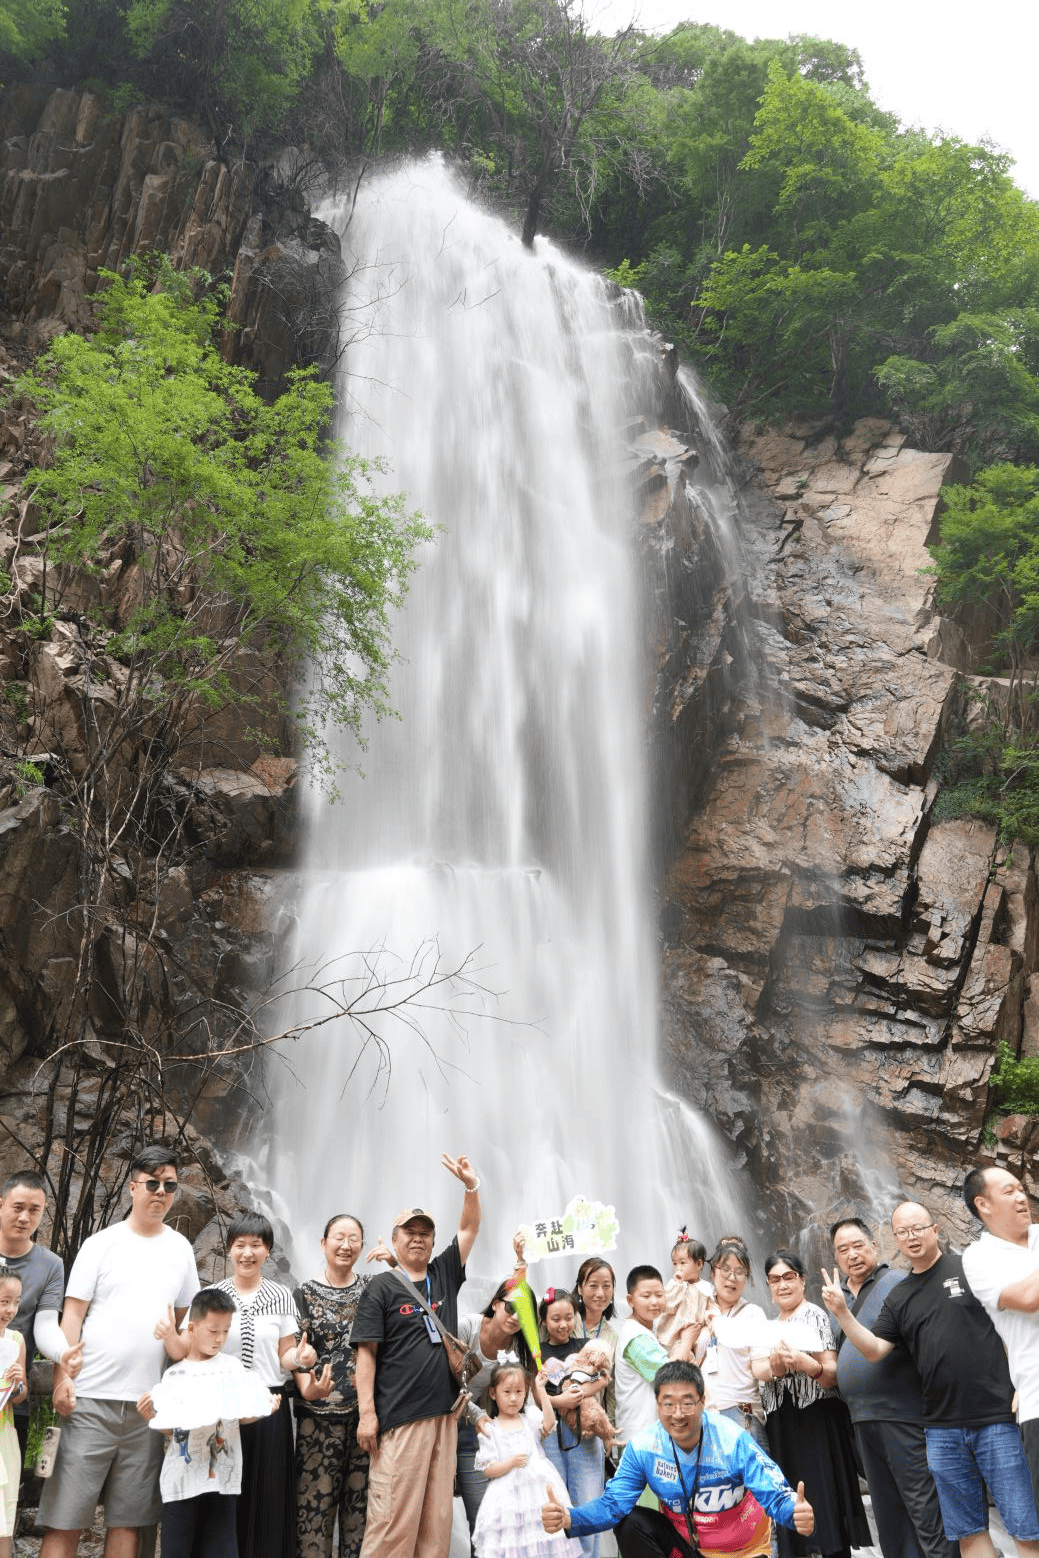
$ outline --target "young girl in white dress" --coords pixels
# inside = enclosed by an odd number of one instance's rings
[[[5,1271],[0,1277],[0,1555],[4,1558],[11,1558],[20,1471],[20,1455],[13,1415],[13,1401],[24,1401],[27,1392],[25,1344],[20,1334],[9,1327],[18,1310],[22,1289],[21,1276]]]
[[[491,1417],[489,1432],[481,1435],[475,1465],[490,1482],[479,1509],[473,1535],[474,1550],[478,1558],[564,1558],[573,1545],[562,1532],[549,1536],[542,1524],[541,1513],[550,1485],[561,1504],[571,1505],[565,1485],[543,1451],[541,1440],[555,1429],[555,1414],[544,1389],[544,1372],[537,1374],[532,1392],[540,1410],[527,1403],[530,1392],[527,1375],[518,1362],[507,1359],[494,1367],[488,1389]]]

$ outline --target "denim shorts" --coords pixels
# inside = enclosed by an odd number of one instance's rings
[[[983,1482],[987,1487],[1009,1534],[1017,1540],[1039,1541],[1039,1522],[1030,1474],[1018,1427],[1013,1423],[997,1423],[973,1429],[925,1427],[927,1460],[937,1491],[946,1536],[951,1542],[988,1529],[988,1513]]]

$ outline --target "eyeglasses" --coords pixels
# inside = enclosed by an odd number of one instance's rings
[[[893,1229],[894,1235],[898,1240],[903,1240],[920,1237],[925,1233],[936,1226],[934,1223],[926,1225],[918,1225],[913,1227]]]
[[[799,1280],[803,1280],[798,1273],[790,1271],[767,1276],[767,1283],[771,1288],[788,1282],[794,1282]]]
[[[147,1178],[136,1182],[142,1185],[151,1194],[161,1193],[172,1196],[176,1194],[178,1187],[178,1181],[174,1179],[161,1181],[156,1178]]]

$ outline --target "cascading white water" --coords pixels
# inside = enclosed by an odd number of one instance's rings
[[[311,794],[306,891],[299,906],[295,956],[310,965],[381,947],[409,962],[418,947],[450,969],[476,948],[477,979],[500,997],[468,1003],[485,1014],[459,1024],[413,1007],[421,1032],[389,1017],[380,1030],[392,1055],[389,1075],[347,1022],[306,1037],[272,1080],[274,1133],[259,1172],[293,1232],[296,1269],[313,1266],[322,1222],[335,1211],[355,1210],[375,1236],[402,1204],[431,1207],[444,1235],[457,1223],[461,1189],[438,1165],[441,1152],[469,1152],[481,1176],[486,1225],[470,1268],[493,1277],[509,1267],[509,1236],[519,1221],[559,1211],[576,1192],[617,1206],[621,1229],[618,1268],[643,1259],[664,1265],[678,1224],[708,1240],[740,1219],[731,1175],[709,1125],[656,1090],[656,951],[647,863],[648,803],[631,492],[619,472],[626,420],[651,391],[636,379],[653,357],[619,315],[600,280],[541,243],[531,255],[501,223],[470,205],[437,163],[380,176],[363,191],[343,244],[357,262],[344,301],[356,339],[346,355],[341,434],[350,447],[388,460],[387,484],[444,529],[426,551],[394,635],[402,655],[391,694],[401,717],[372,729],[362,777],[348,776],[338,805]],[[571,1279],[577,1263],[553,1262],[544,1282]]]

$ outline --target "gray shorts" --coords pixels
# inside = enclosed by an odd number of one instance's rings
[[[98,1502],[104,1505],[106,1527],[131,1528],[157,1524],[162,1511],[158,1483],[164,1447],[163,1434],[152,1430],[136,1410],[135,1403],[80,1398],[71,1416],[61,1421],[61,1435],[54,1472],[44,1484],[37,1520],[39,1526],[62,1531],[82,1530],[92,1525]]]

